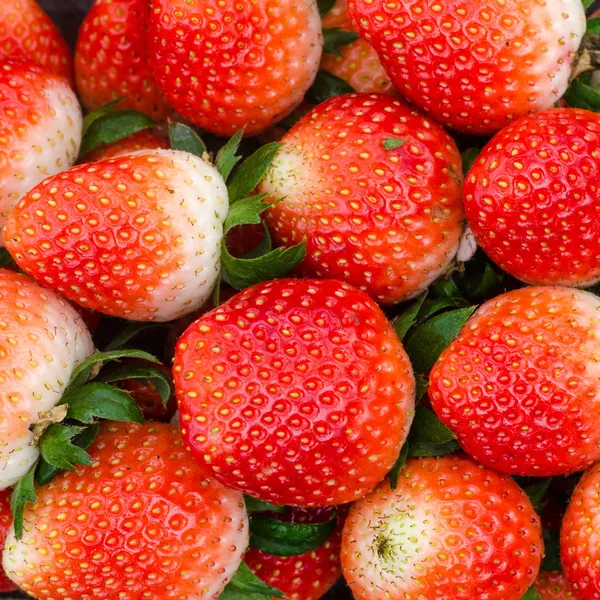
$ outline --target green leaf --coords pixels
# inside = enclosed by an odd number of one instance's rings
[[[65,393],[69,393],[87,382],[91,374],[94,367],[109,362],[119,360],[123,358],[134,358],[146,360],[155,363],[160,362],[154,356],[144,351],[131,349],[121,349],[96,353],[81,363],[73,372],[69,384]]]
[[[0,268],[15,267],[16,263],[11,255],[6,248],[0,246]]]
[[[582,0],[582,3],[585,10],[586,8],[586,10],[591,7],[595,0]]]
[[[236,573],[219,597],[219,600],[271,600],[273,597],[278,598],[285,598],[284,594],[279,590],[266,584],[257,577],[249,568],[245,562],[242,562]]]
[[[112,112],[116,107],[126,96],[122,96],[110,102],[85,116],[83,120],[83,135],[85,135],[90,127],[94,122]]]
[[[522,597],[521,600],[540,600],[540,598],[536,591],[534,586],[532,585],[525,593]]]
[[[437,444],[421,440],[410,441],[409,453],[409,457],[413,458],[432,457],[438,457],[448,455],[461,449],[456,439],[442,444]]]
[[[417,317],[426,297],[426,293],[419,297],[413,302],[400,314],[392,321],[392,325],[399,339],[403,341],[411,327],[415,325]]]
[[[61,403],[65,403],[69,406],[67,417],[88,424],[94,423],[96,418],[126,422],[144,423],[142,412],[135,400],[125,391],[105,383],[95,382],[79,388],[63,397]]]
[[[238,201],[249,196],[260,182],[271,165],[282,144],[278,142],[273,142],[262,147],[244,161],[235,171],[228,182],[229,200],[231,206]]]
[[[48,464],[61,469],[75,471],[75,464],[86,465],[90,465],[92,460],[89,454],[84,450],[73,443],[72,441],[74,437],[82,432],[84,428],[72,426],[66,426],[56,423],[49,426],[40,439],[39,446],[41,455]]]
[[[416,327],[406,341],[405,348],[417,372],[428,372],[443,351],[457,335],[477,307],[472,306],[447,312],[437,316]]]
[[[156,389],[165,405],[174,392],[174,387],[173,382],[162,370],[150,365],[128,365],[102,375],[98,380],[108,383],[116,382],[130,379],[143,380],[148,382]]]
[[[427,393],[429,386],[429,382],[426,377],[419,373],[415,373],[415,385],[416,389],[415,392],[416,399],[417,404],[423,397]]]
[[[323,29],[324,42],[323,51],[324,54],[328,54],[336,56],[342,56],[341,48],[352,43],[358,39],[359,39],[359,34],[352,31],[347,31],[337,27],[335,28],[331,28]]]
[[[351,93],[355,91],[347,82],[336,76],[324,70],[319,70],[313,84],[308,91],[306,95],[306,99],[313,104],[320,104],[330,98],[344,94]]]
[[[480,262],[477,256],[474,260],[469,262],[466,270],[463,276],[459,278],[458,283],[465,294],[471,299],[476,300],[483,298],[492,294],[496,295],[502,291],[501,288],[504,281],[504,273],[494,268],[486,258],[483,259],[483,264],[475,265],[479,267],[474,270],[469,265]]]
[[[409,454],[409,443],[410,442],[406,441],[403,446],[400,453],[399,457],[396,462],[394,466],[388,474],[388,479],[392,490],[395,490],[397,487],[400,473],[404,467],[408,458]]]
[[[89,449],[99,433],[99,425],[95,424],[81,428],[83,430],[73,438],[73,444],[85,450]],[[48,483],[63,470],[52,465],[51,465],[42,458],[40,458],[38,467],[36,473],[36,482],[40,485],[44,485]]]
[[[417,323],[422,323],[439,313],[448,309],[461,308],[470,306],[470,302],[462,297],[443,297],[426,300],[420,310],[417,319]]]
[[[595,90],[590,86],[576,79],[570,85],[563,97],[569,106],[573,108],[580,108],[596,112],[600,112],[600,93]]]
[[[255,196],[244,198],[230,207],[230,210],[224,224],[224,233],[225,235],[234,227],[247,224],[257,224],[261,222],[261,214],[273,203],[265,203],[264,200],[268,194],[260,194]]]
[[[162,329],[169,327],[170,323],[130,322],[104,349],[105,352],[117,350],[121,349],[134,338],[146,331],[159,328]]]
[[[385,138],[382,144],[385,150],[391,151],[401,147],[406,143],[405,141],[397,138]]]
[[[250,525],[250,546],[272,555],[286,557],[304,554],[320,547],[330,536],[336,528],[337,518],[335,514],[329,522],[317,524],[309,524],[291,523],[268,517],[258,516],[253,516]]]
[[[244,132],[243,128],[235,134],[219,151],[216,158],[215,165],[225,181],[227,181],[231,172],[241,159],[241,156],[236,154],[239,148]]]
[[[81,146],[80,154],[84,155],[97,148],[104,145],[114,143],[139,131],[157,126],[156,122],[151,119],[142,113],[131,110],[113,110],[113,111],[93,121],[89,126],[83,138]]]
[[[443,444],[456,439],[454,433],[440,421],[433,411],[423,406],[416,406],[415,416],[411,430],[411,438],[416,441],[420,440],[436,444]]]
[[[545,498],[551,483],[551,478],[544,478],[540,479],[536,478],[536,480],[531,483],[522,486],[523,491],[527,494],[535,511],[539,514],[545,505]]]
[[[447,297],[454,298],[463,296],[459,288],[453,278],[442,278],[437,280],[429,290],[429,295],[433,297]]]
[[[463,172],[465,175],[469,172],[483,148],[477,147],[471,147],[462,153],[462,164]]]
[[[187,152],[201,158],[207,153],[207,148],[200,136],[191,128],[183,123],[171,122],[169,125],[169,136],[172,149]]]
[[[277,506],[261,500],[260,500],[247,495],[244,496],[247,512],[267,512],[282,513],[288,510],[286,506]]]
[[[37,461],[24,477],[14,487],[11,499],[11,510],[14,523],[15,537],[20,540],[23,534],[23,519],[26,506],[30,503],[34,503],[37,499],[35,490],[34,479]]]
[[[560,531],[544,529],[543,532],[543,536],[545,551],[545,555],[542,561],[541,568],[542,571],[553,571],[558,572],[563,570],[560,557]]]
[[[336,0],[317,0],[319,12],[321,17],[323,17],[327,15],[335,5]]]
[[[222,256],[223,276],[226,282],[233,287],[240,290],[263,281],[285,277],[303,259],[306,252],[306,245],[304,241],[297,245],[287,249],[278,248],[264,255],[250,259],[233,257],[223,245]]]

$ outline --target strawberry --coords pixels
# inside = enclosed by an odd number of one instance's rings
[[[401,473],[398,487],[393,491],[387,481],[351,508],[343,533],[341,558],[344,575],[355,597],[362,600],[451,599],[520,600],[535,579],[540,565],[543,548],[540,522],[525,493],[509,477],[481,467],[465,455],[410,460]]]
[[[341,575],[340,553],[341,535],[344,519],[339,519],[339,526],[324,544],[316,550],[304,554],[288,557],[273,556],[254,548],[249,549],[244,558],[247,565],[262,581],[279,590],[290,600],[319,600],[337,581]],[[315,509],[310,510],[294,508],[289,510],[287,514],[274,516],[280,519],[295,523],[315,524],[325,522],[331,518],[331,510]]]
[[[150,130],[142,130],[118,141],[104,146],[90,152],[79,161],[82,163],[96,162],[129,154],[142,150],[169,149],[171,144],[162,136]]]
[[[600,353],[600,340],[594,334],[599,324],[600,299],[595,295],[574,289],[554,287],[526,287],[499,296],[485,303],[466,324],[458,336],[442,354],[431,371],[429,394],[432,406],[440,419],[455,433],[461,446],[484,465],[511,474],[538,476],[567,474],[581,470],[600,459],[600,428],[595,417],[600,397],[597,358]]]
[[[600,558],[596,532],[600,526],[600,506],[598,492],[600,485],[600,464],[596,464],[586,472],[575,489],[563,520],[560,543],[561,549],[561,561],[566,575],[575,598],[579,600],[596,600],[600,594],[600,571],[598,566]]]
[[[52,74],[32,63],[19,60],[4,59],[0,61],[0,232],[11,209],[22,196],[46,177],[68,168],[76,161],[81,141],[82,129],[81,109],[75,95],[63,78]]]
[[[118,108],[133,109],[142,112],[158,121],[164,120],[173,112],[168,102],[159,89],[153,76],[149,61],[147,33],[150,13],[150,0],[96,0],[82,25],[77,42],[75,57],[75,71],[77,87],[84,104],[89,111],[93,111],[116,99],[124,97]]]
[[[2,0],[2,5],[0,11],[0,55],[26,59],[40,66],[46,70],[68,80],[69,84],[73,84],[73,62],[70,49],[56,26],[35,0]]]
[[[310,276],[343,279],[365,291],[382,304],[391,304],[417,296],[442,274],[456,254],[462,230],[463,212],[461,198],[462,173],[460,155],[453,140],[438,126],[397,99],[379,95],[352,94],[333,98],[320,105],[302,119],[282,140],[282,147],[258,189],[270,195],[271,200],[284,198],[268,210],[267,219],[276,242],[289,247],[305,239],[307,246],[306,257],[301,266],[302,272]]]
[[[488,135],[499,130],[515,118],[551,107],[566,91],[572,65],[586,27],[585,13],[580,0],[543,0],[532,3],[527,0],[514,0],[482,4],[480,0],[449,0],[445,2],[421,0],[409,0],[399,3],[382,0],[348,0],[349,15],[360,33],[377,51],[392,81],[402,94],[440,123],[456,130]]]
[[[168,321],[198,309],[211,294],[219,273],[222,224],[228,212],[228,195],[223,179],[213,166],[188,153],[168,150],[155,150],[75,167],[45,181],[29,193],[14,209],[8,221],[4,236],[6,246],[22,269],[73,301],[91,309],[132,320]]]
[[[360,498],[376,485],[395,464],[413,418],[414,380],[408,357],[383,313],[367,295],[341,282],[330,280],[280,280],[251,286],[191,325],[178,342],[173,370],[184,441],[205,472],[229,486],[272,503],[311,507],[343,504]]]
[[[571,590],[566,576],[561,572],[541,572],[538,577],[535,583],[535,588],[540,600],[575,600],[574,596]]]
[[[4,547],[5,538],[12,524],[12,518],[10,504],[11,491],[6,490],[1,492],[0,493],[0,547]],[[2,569],[0,569],[0,593],[16,591],[17,587],[13,583],[6,575]]]
[[[322,49],[321,25],[316,0],[268,0],[248,2],[237,2],[233,0],[203,0],[202,9],[186,0],[154,0],[150,22],[151,62],[159,85],[176,110],[193,123],[218,135],[229,136],[245,127],[245,134],[260,133],[286,116],[299,104],[316,76]]]
[[[0,405],[0,489],[5,489],[14,484],[26,474],[39,455],[38,449],[31,426],[47,416],[50,411],[57,405],[76,366],[93,353],[94,349],[91,337],[81,318],[70,304],[52,292],[41,287],[27,277],[7,270],[0,269],[0,397],[2,401]]]
[[[520,119],[504,129],[493,138],[480,155],[469,173],[464,186],[465,208],[471,229],[482,248],[500,267],[519,279],[534,284],[585,286],[600,280],[600,252],[596,249],[600,235],[600,222],[597,217],[596,201],[600,178],[600,115],[580,109],[563,108],[550,110]]]
[[[22,540],[17,541],[13,533],[9,534],[4,553],[4,568],[11,579],[30,595],[39,598],[77,598],[81,600],[96,600],[186,598],[190,600],[216,598],[238,568],[248,540],[248,523],[242,495],[202,476],[194,462],[185,450],[176,429],[168,425],[155,423],[140,425],[110,423],[105,425],[90,451],[93,461],[92,465],[62,474],[52,482],[37,489],[38,501],[25,510],[25,530]]]
[[[352,30],[352,25],[347,12],[346,0],[335,0],[335,3],[323,18],[322,23],[323,28],[340,28],[346,30]]]

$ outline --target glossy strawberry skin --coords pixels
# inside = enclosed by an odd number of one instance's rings
[[[59,475],[54,481],[37,489],[38,501],[25,510],[23,539],[19,542],[10,535],[3,563],[9,575],[24,591],[35,597],[64,597],[66,590],[76,590],[79,600],[115,600],[123,598],[195,598],[201,589],[208,598],[216,597],[237,569],[248,540],[248,522],[242,496],[201,475],[197,467],[184,448],[177,430],[169,425],[155,423],[143,425],[107,423],[90,449],[93,465]]]
[[[322,48],[321,24],[315,0],[269,0],[242,3],[235,0],[203,0],[202,10],[184,0],[154,0],[150,26],[151,60],[155,76],[161,88],[178,112],[195,124],[216,134],[227,137],[244,128],[247,135],[260,133],[286,116],[299,104],[316,76]]]
[[[160,135],[150,130],[142,130],[114,143],[103,146],[90,152],[83,157],[80,161],[82,163],[96,162],[129,154],[142,150],[169,149],[170,145],[167,139]]]
[[[580,0],[542,0],[532,3],[527,0],[483,4],[477,0],[451,0],[444,2],[424,0],[409,0],[398,3],[385,0],[348,0],[348,8],[351,19],[361,34],[377,51],[394,84],[414,105],[424,110],[441,124],[460,131],[482,134],[494,133],[518,117],[551,107],[563,94],[567,87],[572,64],[585,30],[585,15]]]
[[[289,557],[274,556],[253,548],[249,549],[244,558],[248,566],[262,581],[279,590],[290,600],[318,600],[337,582],[341,575],[340,550],[344,518],[340,518],[338,527],[325,543],[316,550],[300,555]],[[332,510],[314,509],[310,510],[294,508],[284,515],[274,515],[275,517],[290,522],[312,524],[329,521]]]
[[[75,68],[77,87],[86,108],[92,111],[120,97],[125,97],[118,107],[138,110],[158,121],[164,120],[173,112],[168,102],[158,88],[150,67],[147,36],[150,13],[150,2],[146,0],[96,0],[82,25],[77,42],[75,58]]]
[[[600,279],[600,224],[596,203],[600,179],[600,116],[586,110],[564,108],[545,111],[519,120],[499,132],[484,149],[466,179],[464,187],[465,208],[469,223],[481,247],[501,268],[516,277],[532,284],[579,286],[590,285]]]
[[[538,577],[535,583],[535,588],[540,600],[575,600],[575,596],[571,590],[567,579],[564,573],[560,572],[541,572]]]
[[[6,490],[1,492],[0,493],[0,548],[3,548],[6,537],[13,521],[10,504],[11,494],[11,490]],[[0,569],[0,593],[12,592],[18,589],[15,585],[6,575],[2,569]]]
[[[2,6],[0,12],[0,55],[27,59],[42,67],[48,71],[65,78],[72,86],[73,80],[73,59],[69,48],[58,28],[35,0],[2,0]]]
[[[409,598],[468,600],[483,598],[487,600],[520,600],[535,579],[539,569],[543,552],[542,532],[539,519],[526,495],[511,478],[480,466],[462,454],[445,457],[409,460],[401,472],[397,489],[392,491],[387,480],[365,498],[354,504],[346,521],[343,533],[341,556],[344,576],[357,600],[402,600]]]
[[[397,99],[380,95],[353,94],[333,98],[320,105],[302,119],[282,140],[283,145],[260,186],[259,191],[269,193],[272,200],[284,198],[267,211],[266,217],[277,245],[291,246],[305,240],[307,245],[306,257],[299,268],[308,276],[345,280],[368,293],[381,304],[393,304],[418,295],[447,268],[457,251],[464,216],[461,199],[462,170],[459,152],[453,140],[437,125]],[[399,143],[399,147],[389,150],[383,145],[390,141]]]
[[[174,376],[184,440],[203,470],[223,483],[269,502],[309,507],[342,504],[363,496],[383,478],[396,461],[412,419],[414,404],[414,379],[408,358],[384,315],[367,295],[339,281],[281,280],[259,284],[246,290],[195,322],[180,339],[174,361]]]
[[[600,346],[596,332],[600,323],[600,299],[588,292],[558,287],[526,287],[499,296],[484,304],[466,324],[458,336],[442,354],[431,371],[429,395],[432,406],[442,422],[454,431],[462,448],[486,466],[511,474],[534,476],[549,476],[573,473],[582,470],[600,458],[600,430],[596,416],[600,395],[597,362]]]

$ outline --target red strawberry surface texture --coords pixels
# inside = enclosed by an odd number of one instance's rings
[[[214,166],[188,153],[168,150],[149,151],[76,167],[46,180],[27,195],[13,210],[4,234],[6,246],[25,271],[73,301],[91,309],[132,320],[151,321],[170,321],[200,308],[212,292],[219,272],[222,225],[228,211],[228,195],[223,179]]]
[[[143,150],[148,150],[169,149],[170,145],[167,139],[151,130],[142,130],[113,143],[102,146],[90,152],[83,156],[80,162],[96,162],[129,154]]]
[[[504,270],[530,284],[552,284],[572,286],[588,286],[600,280],[600,224],[596,206],[600,181],[600,116],[587,110],[564,108],[549,110],[520,119],[497,134],[481,153],[467,177],[464,186],[465,210],[472,230],[480,246]]]
[[[580,0],[512,0],[482,3],[478,0],[455,0],[445,1],[411,0],[400,2],[384,0],[348,0],[348,8],[352,20],[363,37],[377,50],[384,66],[400,93],[443,125],[461,131],[483,134],[494,133],[516,118],[540,110],[550,108],[565,93],[574,59],[586,29],[585,14]]]
[[[4,542],[13,522],[10,505],[11,494],[11,490],[5,490],[0,492],[0,545],[4,547]],[[17,589],[16,585],[5,575],[4,571],[0,569],[0,593],[16,591]]]
[[[540,600],[576,600],[568,581],[564,573],[559,571],[558,572],[542,571],[539,575],[535,583],[535,588]]]
[[[282,140],[282,146],[259,189],[270,194],[271,200],[282,199],[268,210],[267,217],[274,239],[279,245],[292,246],[306,239],[307,251],[300,270],[307,276],[342,279],[368,293],[381,304],[391,304],[409,299],[419,294],[444,272],[457,252],[464,217],[461,199],[462,170],[459,152],[454,142],[439,126],[398,99],[376,94],[351,94],[330,99],[306,115]]]
[[[204,471],[229,486],[269,502],[309,507],[342,504],[362,497],[386,475],[397,459],[414,414],[414,378],[408,358],[384,314],[368,296],[346,284],[331,280],[281,280],[259,284],[242,292],[189,327],[178,343],[174,363],[174,375],[183,439]]]
[[[301,102],[317,73],[323,45],[320,20],[316,0],[251,0],[245,3],[234,0],[208,0],[198,3],[181,0],[153,0],[150,24],[150,53],[153,70],[160,87],[176,110],[195,124],[218,135],[229,137],[244,127],[246,134],[260,133],[286,116]]]
[[[10,578],[30,595],[38,598],[75,596],[80,600],[107,600],[161,598],[197,600],[217,597],[238,568],[248,541],[248,522],[242,495],[202,476],[194,462],[184,448],[177,430],[169,425],[156,423],[141,425],[109,423],[105,425],[90,451],[93,463],[74,472],[66,472],[50,483],[37,489],[38,501],[26,509],[23,540],[18,541],[10,533],[4,555],[4,567]]]
[[[580,471],[600,459],[600,430],[597,424],[597,408],[600,397],[597,361],[600,345],[597,335],[599,321],[600,299],[591,293],[562,287],[526,287],[499,296],[485,303],[465,325],[459,335],[442,354],[431,371],[429,395],[433,408],[443,423],[454,431],[462,448],[486,466],[511,474],[538,476],[560,475]]]

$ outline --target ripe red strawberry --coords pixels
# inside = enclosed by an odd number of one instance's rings
[[[166,119],[173,112],[168,102],[158,88],[153,76],[149,61],[147,35],[150,12],[150,0],[96,0],[82,25],[77,42],[75,57],[75,70],[77,87],[86,108],[91,111],[121,97],[125,97],[118,107],[138,110],[159,121]]]
[[[174,362],[174,377],[184,441],[204,471],[229,486],[269,502],[310,507],[342,504],[361,498],[383,478],[396,461],[413,417],[414,381],[410,362],[384,314],[368,296],[344,283],[331,280],[279,280],[250,287],[194,323],[179,340]]]
[[[168,140],[162,136],[150,130],[142,130],[114,143],[106,145],[90,152],[79,161],[83,163],[96,162],[129,154],[142,150],[170,149],[170,145]]]
[[[223,179],[213,166],[188,153],[165,150],[155,150],[75,167],[45,181],[33,190],[15,207],[8,221],[4,235],[5,244],[23,270],[73,301],[91,309],[132,320],[169,321],[199,309],[211,294],[219,273],[222,224],[228,212],[228,195]]]
[[[204,0],[201,9],[185,0],[154,0],[150,23],[151,60],[155,76],[164,93],[178,112],[195,124],[218,135],[230,136],[245,126],[246,135],[260,133],[286,116],[299,104],[316,76],[322,49],[321,25],[316,0],[264,0],[260,2],[239,2],[232,0]]]
[[[333,6],[322,19],[323,28],[340,28],[349,31],[352,25],[347,12],[346,0],[336,0]]]
[[[36,423],[58,404],[75,367],[94,352],[91,337],[81,318],[70,304],[52,292],[41,287],[26,276],[6,270],[0,269],[0,399],[0,491],[13,485],[26,474],[39,455],[30,426]]]
[[[11,492],[7,490],[0,492],[0,547],[4,548],[4,543],[8,532],[12,524],[12,517],[10,505]],[[13,582],[9,579],[0,567],[0,593],[16,591],[17,589]]]
[[[456,254],[462,230],[463,212],[461,198],[462,169],[459,153],[453,140],[438,126],[397,99],[379,95],[352,94],[333,98],[317,107],[300,121],[282,140],[283,145],[260,186],[260,191],[269,193],[272,199],[284,198],[267,211],[267,218],[275,240],[279,245],[290,246],[306,239],[307,253],[300,269],[309,276],[342,279],[362,289],[384,305],[399,302],[418,295],[442,274]]]
[[[0,61],[0,232],[10,211],[21,197],[46,177],[66,169],[76,162],[81,140],[82,128],[81,110],[77,98],[64,79],[26,61],[5,59]]]
[[[344,575],[355,597],[362,600],[453,599],[520,600],[535,579],[540,565],[543,548],[540,522],[526,495],[511,478],[481,467],[466,456],[410,460],[401,473],[398,487],[392,491],[387,481],[352,507],[344,529],[341,555]]]
[[[516,277],[532,284],[590,285],[600,279],[600,252],[598,248],[600,229],[596,205],[597,191],[600,186],[600,115],[583,110],[566,108],[550,110],[520,119],[497,134],[485,148],[470,171],[464,186],[465,207],[470,226],[478,242],[484,250],[500,267]]]
[[[575,598],[579,600],[596,600],[600,594],[600,571],[598,566],[600,559],[597,532],[600,525],[600,505],[598,491],[600,484],[600,462],[587,471],[575,489],[568,508],[564,517],[561,532],[561,562]]]
[[[0,55],[29,60],[50,72],[65,78],[72,84],[73,80],[73,62],[70,50],[59,30],[50,18],[41,8],[35,0],[2,0],[2,5],[0,11]]]
[[[576,600],[570,587],[567,579],[563,572],[541,572],[538,577],[535,583],[535,588],[540,600]]]
[[[389,2],[385,0],[347,0],[350,17],[361,34],[377,51],[394,84],[408,99],[442,124],[457,130],[481,134],[494,133],[516,118],[552,106],[566,91],[572,65],[586,27],[585,14],[580,0],[543,0],[533,3],[526,0],[514,0],[483,4],[478,0],[406,0],[402,2]]]
[[[253,548],[249,549],[244,558],[248,566],[262,581],[279,590],[290,600],[318,600],[337,582],[341,575],[340,553],[341,535],[344,519],[339,519],[339,526],[325,543],[318,549],[301,555],[286,557],[273,556]],[[314,524],[328,521],[331,517],[331,510],[315,509],[310,510],[294,508],[284,515],[273,515],[277,518],[296,523]]]
[[[484,465],[511,474],[538,476],[567,474],[582,470],[600,458],[600,429],[596,415],[600,399],[600,381],[598,377],[598,357],[600,353],[600,341],[594,334],[600,322],[600,298],[584,291],[555,287],[526,287],[502,295],[484,304],[466,324],[458,336],[442,354],[431,372],[429,394],[432,406],[443,423],[454,431],[462,447]]]
[[[99,600],[187,598],[193,600],[216,598],[238,568],[248,540],[248,522],[242,496],[203,476],[184,448],[176,429],[168,425],[153,423],[145,426],[111,423],[104,425],[90,452],[94,462],[73,472],[65,472],[49,484],[37,489],[38,501],[25,510],[23,539],[19,541],[10,533],[4,555],[4,567],[9,577],[28,594],[37,598],[65,598],[76,597],[80,600]]]

